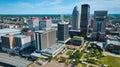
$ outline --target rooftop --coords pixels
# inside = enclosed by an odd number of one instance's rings
[[[107,44],[111,44],[115,45],[120,46],[120,41],[118,40],[109,40],[108,38],[107,43]]]
[[[42,20],[49,20],[51,19],[47,17],[43,17],[45,18],[42,18]]]
[[[56,54],[55,53],[59,52],[59,50],[60,50],[66,45],[62,44],[57,44],[59,45],[54,45],[50,47],[45,49],[46,50],[42,50],[42,52],[52,55]]]
[[[120,37],[119,36],[107,35],[106,37],[111,40],[120,40]]]
[[[34,32],[44,33],[50,32],[53,31],[57,30],[52,28],[47,30],[42,30],[36,31]]]
[[[78,39],[82,39],[83,41],[84,38],[80,36],[75,36],[72,38]]]
[[[59,22],[59,24],[70,24],[67,22]]]
[[[31,20],[38,20],[38,18],[34,17],[32,17]]]
[[[11,29],[5,28],[7,29],[0,29],[0,34],[9,33],[7,34],[15,32],[16,34],[16,32],[20,32],[20,30],[18,29]]]
[[[15,35],[15,37],[21,38],[25,38],[27,36],[25,35]]]

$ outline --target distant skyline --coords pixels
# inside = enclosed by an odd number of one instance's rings
[[[108,13],[111,14],[120,14],[120,0],[0,0],[0,14],[72,14],[72,12],[75,5],[76,7],[76,4],[79,8],[79,9],[81,13],[81,4],[89,4],[90,6],[90,13],[93,14],[95,10],[108,10]]]

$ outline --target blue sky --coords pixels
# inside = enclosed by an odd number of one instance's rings
[[[0,0],[0,14],[71,14],[74,7],[75,6],[77,5],[78,6],[80,11],[82,10],[80,10],[81,8],[81,4],[86,4],[86,3],[90,5],[90,13],[93,14],[94,12],[94,10],[108,10],[109,15],[110,14],[114,13],[115,14],[120,14],[120,0]]]

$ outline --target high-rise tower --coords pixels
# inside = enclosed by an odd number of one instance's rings
[[[68,26],[68,22],[59,22],[58,25],[58,41],[63,41],[64,44],[65,42],[68,38],[69,31],[68,33],[69,29]]]
[[[82,4],[81,9],[81,24],[80,22],[81,35],[86,37],[87,35],[89,23],[90,13],[90,6],[87,4]]]
[[[107,11],[95,11],[94,14],[94,18],[93,29],[92,38],[95,40],[104,40],[105,36],[105,30],[107,17]]]
[[[56,45],[56,30],[55,29],[52,29],[48,30],[43,30],[35,31],[35,47],[37,52],[41,52],[40,51],[50,47],[53,45]]]
[[[80,15],[79,10],[77,6],[75,6],[72,14],[72,30],[80,30]]]

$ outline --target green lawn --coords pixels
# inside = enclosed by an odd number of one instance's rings
[[[86,66],[88,65],[84,64],[81,63],[76,66],[78,67],[88,67]]]
[[[103,64],[107,64],[108,66],[109,67],[120,67],[120,58],[119,57],[107,56],[102,58],[101,57],[100,62]]]
[[[67,55],[71,55],[73,51],[69,51],[65,54]]]
[[[89,67],[96,67],[91,65],[90,65]]]

